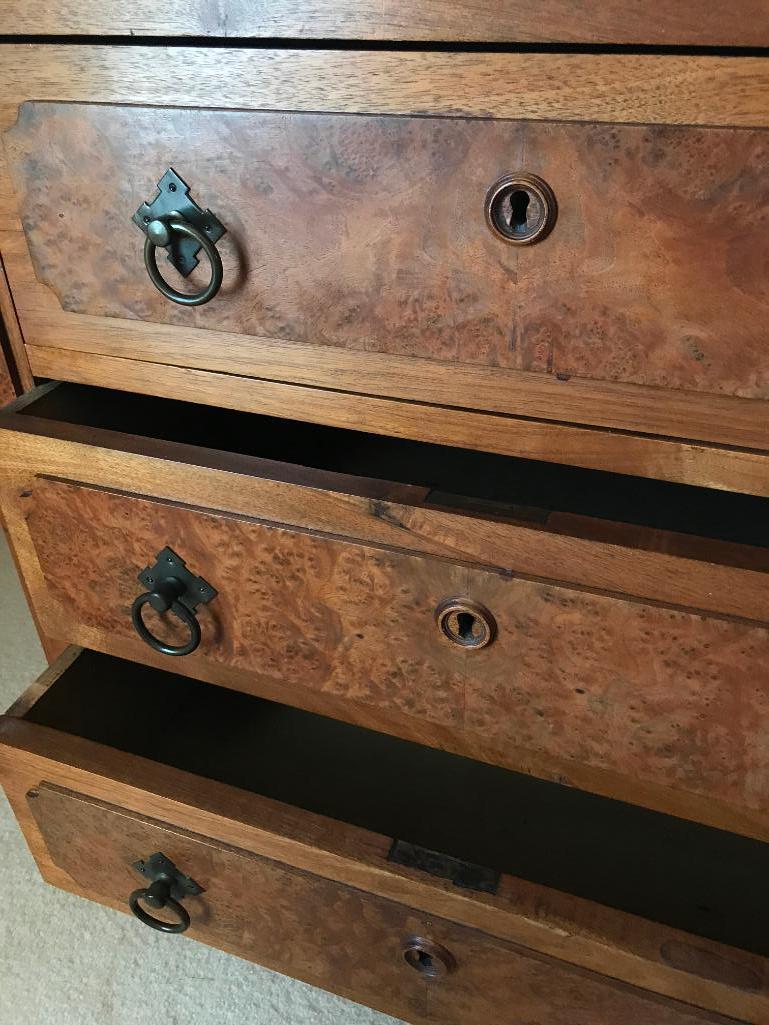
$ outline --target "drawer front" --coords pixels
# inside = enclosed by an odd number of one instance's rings
[[[37,479],[22,501],[31,538],[44,576],[51,619],[44,628],[54,636],[142,659],[154,657],[132,628],[131,605],[144,588],[136,577],[167,545],[219,592],[199,613],[202,638],[199,650],[184,658],[166,659],[169,668],[375,726],[426,743],[668,810],[678,792],[688,815],[745,829],[741,816],[765,823],[769,794],[768,630],[764,626],[600,595],[246,519],[50,479]],[[167,624],[147,607],[144,621],[160,639],[180,645],[188,634],[172,616]],[[453,599],[457,610],[435,618]]]
[[[769,398],[769,371],[764,354],[764,328],[769,308],[763,277],[768,245],[762,226],[769,196],[767,133],[763,130],[553,123],[445,118],[222,111],[27,102],[4,142],[38,279],[53,288],[64,310],[385,354],[759,399]],[[228,232],[218,244],[224,263],[224,287],[210,304],[190,309],[166,300],[149,282],[142,260],[143,234],[130,219],[170,165],[190,187],[193,198],[219,218]],[[548,235],[532,245],[510,245],[490,231],[483,213],[487,192],[504,174],[538,175],[552,190],[555,221]],[[500,216],[520,239],[534,229],[539,209],[536,193],[519,189]],[[188,280],[198,289],[208,278],[206,258]],[[163,258],[161,268],[175,288],[182,281]]]
[[[204,891],[182,900],[191,920],[189,936],[414,1022],[441,1022],[445,1025],[469,1025],[480,1020],[496,1025],[567,1025],[588,1020],[596,1025],[684,1025],[721,1019],[671,1001],[667,1001],[493,939],[482,934],[370,894],[176,828],[71,791],[44,783],[29,792],[27,800],[51,860],[89,897],[125,909],[130,893],[149,884],[132,866],[160,852]],[[422,954],[410,955],[420,967],[413,967],[403,955],[408,946],[417,946]],[[173,920],[167,913],[144,907],[157,918]]]

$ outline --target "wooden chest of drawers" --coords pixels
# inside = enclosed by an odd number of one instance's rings
[[[765,354],[769,123],[769,10],[746,1],[728,13],[694,1],[651,12],[620,0],[587,13],[577,4],[354,4],[230,4],[226,27],[212,8],[134,4],[108,15],[60,0],[30,21],[26,5],[0,0],[13,42],[0,44],[0,305],[4,326],[0,399],[24,393],[0,414],[0,510],[51,666],[0,723],[0,771],[13,808],[45,878],[58,886],[375,1007],[417,1025],[769,1022],[763,869],[769,838],[769,364]]]

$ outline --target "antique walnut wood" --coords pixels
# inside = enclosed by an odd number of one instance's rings
[[[219,846],[202,837],[172,830],[157,822],[44,784],[31,792],[30,803],[53,861],[94,898],[117,905],[132,882],[128,868],[135,851],[170,850],[176,862],[205,882],[205,895],[185,901],[194,922],[189,934],[283,972],[415,1022],[439,1020],[454,1025],[478,1019],[500,1024],[512,1020],[505,1009],[506,993],[515,992],[515,1019],[522,1013],[562,1025],[583,1013],[601,1025],[623,1020],[660,1025],[705,1021],[712,1017],[671,1001],[661,1002],[642,993],[530,953],[436,917],[425,918],[414,910],[238,850]],[[437,940],[418,941],[418,949],[447,952],[443,978],[426,979],[406,965],[403,951],[424,931]]]
[[[201,648],[183,660],[187,675],[296,704],[421,741],[749,834],[767,837],[763,784],[766,718],[760,674],[765,663],[767,559],[763,549],[556,513],[543,525],[467,510],[460,514],[433,504],[424,489],[139,438],[34,417],[34,400],[26,400],[26,411],[5,417],[3,513],[45,634],[155,664],[165,661],[134,635],[129,608],[141,590],[135,576],[167,544],[220,593],[200,611]],[[480,651],[450,643],[434,619],[440,604],[453,597],[488,610],[497,636]],[[169,633],[149,611],[151,631],[177,645],[187,639],[184,631]]]
[[[25,390],[0,416],[0,515],[51,666],[0,720],[0,778],[45,880],[120,910],[147,880],[134,869],[159,854],[195,885],[173,893],[192,937],[416,1023],[769,1023],[763,870],[768,818],[769,571],[764,506],[769,494],[769,380],[765,355],[769,10],[763,2],[661,4],[499,1],[246,3],[29,4],[0,0],[0,404]],[[183,281],[150,244],[206,231],[205,210],[217,217],[206,249],[219,295],[185,310],[163,298],[145,275],[143,249],[172,289],[202,288],[207,262]],[[157,181],[191,188],[186,220],[169,193],[150,216]],[[156,609],[186,600],[185,627]],[[148,634],[131,625],[137,599]]]
[[[196,330],[193,342],[186,328],[64,312],[52,291],[36,281],[23,236],[13,191],[7,178],[0,189],[1,247],[9,269],[35,373],[101,383],[109,374],[134,390],[185,389],[198,399],[267,410],[276,407],[323,423],[371,421],[372,429],[409,436],[442,437],[448,442],[561,460],[762,493],[767,477],[764,457],[747,450],[766,448],[766,407],[761,401],[720,394],[704,399],[691,392],[570,377],[566,382],[546,373],[455,363],[376,352],[361,353],[264,336],[242,339],[232,332]],[[20,102],[31,98],[199,106],[214,92],[223,106],[398,114],[477,115],[528,120],[544,118],[761,127],[766,123],[766,69],[759,58],[606,55],[598,63],[588,54],[411,54],[220,50],[167,50],[161,83],[144,48],[40,48],[5,50],[9,81],[2,124],[13,125]],[[708,372],[691,332],[673,376]],[[610,375],[647,373],[637,355],[625,348],[622,369],[615,364]],[[23,55],[25,92],[9,83]],[[727,469],[723,443],[740,447]],[[547,343],[530,354],[548,367]],[[595,329],[599,334],[609,328],[599,306]],[[602,427],[584,434],[564,422]],[[490,417],[466,406],[471,395],[474,407],[506,415]],[[555,244],[557,228],[538,250]],[[731,340],[718,347],[723,354],[732,351]],[[212,370],[238,375],[235,383]],[[313,395],[290,385],[314,386]],[[119,364],[103,362],[116,356],[125,357]],[[411,410],[410,401],[426,404]]]
[[[493,5],[457,0],[433,0],[428,6],[409,0],[392,0],[385,4],[368,0],[310,0],[299,7],[290,0],[255,5],[247,0],[230,0],[225,10],[213,2],[190,6],[182,0],[170,0],[159,7],[150,0],[134,0],[129,8],[112,2],[85,10],[80,0],[61,0],[54,4],[1,0],[0,5],[0,31],[31,35],[166,36],[255,37],[299,39],[424,40],[477,42],[550,42],[695,46],[766,46],[769,42],[769,16],[761,0],[741,0],[727,9],[699,0],[685,0],[652,8],[635,0],[612,0],[597,6],[571,0],[547,0],[534,5],[524,0],[501,0]]]
[[[121,642],[142,657],[128,612],[138,593],[136,571],[165,544],[182,554],[194,571],[216,584],[217,599],[198,611],[202,631],[199,659],[215,679],[217,663],[237,671],[242,687],[259,692],[259,678],[268,677],[271,692],[314,692],[352,701],[406,724],[407,735],[429,736],[434,723],[444,744],[512,766],[525,765],[529,754],[568,773],[570,764],[608,772],[608,781],[626,776],[656,789],[686,792],[704,807],[710,799],[745,816],[766,814],[765,780],[769,774],[769,710],[766,706],[763,667],[769,663],[769,629],[517,579],[508,579],[445,562],[375,549],[119,494],[44,480],[33,483],[25,504],[27,525],[44,578],[48,604],[57,609],[47,632],[108,651]],[[486,607],[496,622],[496,636],[484,650],[449,641],[433,621],[437,607],[454,594]],[[184,645],[189,631],[172,616],[165,624],[149,611],[143,621],[167,645]]]
[[[0,406],[5,405],[15,399],[17,393],[16,390],[8,361],[2,349],[0,347]],[[0,322],[0,335],[2,332],[2,322]]]
[[[34,103],[22,105],[17,123],[5,136],[6,151],[37,278],[53,290],[65,310],[369,352],[767,400],[769,385],[763,333],[769,307],[761,282],[766,245],[759,215],[769,204],[769,188],[760,174],[769,153],[769,137],[765,131],[649,126],[542,124],[518,121],[238,112]],[[194,310],[177,306],[150,286],[139,253],[137,232],[124,223],[143,195],[153,193],[154,172],[172,164],[229,228],[223,241],[225,287],[216,300]],[[547,239],[525,247],[510,247],[489,232],[481,213],[485,192],[504,172],[519,169],[539,176],[554,192],[558,218]],[[205,260],[189,280],[202,288],[210,271]]]
[[[567,1016],[587,998],[594,1015],[609,1001],[607,1014],[629,1021],[721,1021],[714,1011],[757,1024],[768,1020],[765,959],[539,885],[503,875],[495,896],[456,888],[451,882],[386,860],[389,838],[249,792],[25,720],[78,654],[71,651],[23,698],[1,724],[0,764],[7,792],[46,880],[125,911],[127,892],[138,884],[129,864],[157,849],[191,873],[206,893],[186,901],[193,922],[191,935],[419,1022],[437,1006],[444,1021],[469,1023],[480,1007],[496,1023],[508,1025],[502,990],[511,974],[533,1014]],[[403,947],[417,934],[449,950],[457,970],[433,984],[402,963]],[[317,926],[308,930],[300,909],[321,900],[328,929],[352,930],[356,943],[323,942]],[[276,928],[287,930],[285,943],[269,945],[269,930],[243,929],[243,909],[254,900],[251,922],[266,913]],[[546,978],[565,990],[569,998],[552,1000]],[[357,960],[361,949],[379,951],[376,959]],[[307,955],[297,961],[290,949],[297,946]],[[298,886],[302,900],[285,900]],[[540,984],[529,988],[529,968]]]

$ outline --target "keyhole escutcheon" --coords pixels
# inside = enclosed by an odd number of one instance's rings
[[[485,202],[485,216],[487,224],[494,235],[503,241],[515,245],[529,245],[544,239],[552,229],[557,215],[557,206],[555,196],[551,188],[544,180],[533,174],[523,173],[504,175],[488,191]]]
[[[436,622],[444,637],[459,647],[478,650],[493,642],[497,627],[492,613],[482,605],[469,599],[461,597],[453,597],[442,600],[435,610]]]

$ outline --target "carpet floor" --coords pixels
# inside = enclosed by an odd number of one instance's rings
[[[0,878],[3,882],[0,903],[0,1025],[284,1025],[397,1025],[393,1019],[181,937],[157,934],[125,915],[55,889],[43,883],[4,798],[0,796]],[[0,530],[0,704],[4,709],[42,669],[46,663]]]

